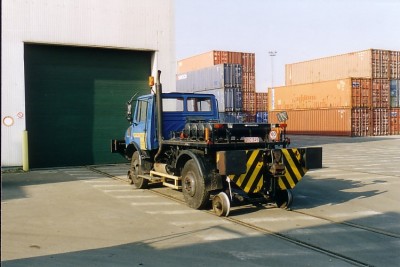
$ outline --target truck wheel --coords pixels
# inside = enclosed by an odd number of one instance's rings
[[[131,183],[135,185],[137,189],[142,189],[147,188],[148,184],[148,180],[142,177],[137,176],[143,174],[143,172],[140,158],[140,154],[137,150],[132,156],[131,165],[129,173],[129,178],[131,181]]]
[[[206,191],[205,186],[205,182],[203,178],[200,174],[200,170],[199,170],[197,165],[194,160],[190,160],[186,162],[182,171],[182,190],[184,197],[185,201],[189,207],[196,209],[200,209],[205,207],[209,200],[210,196],[209,192]]]

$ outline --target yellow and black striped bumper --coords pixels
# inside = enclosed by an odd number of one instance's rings
[[[228,175],[229,178],[238,185],[241,189],[247,193],[255,193],[259,192],[263,189],[264,181],[264,175],[268,172],[267,168],[263,168],[266,166],[264,155],[265,150],[248,150],[246,153],[246,173],[238,175]],[[282,156],[279,160],[279,163],[283,164],[285,168],[284,174],[278,177],[278,185],[282,190],[294,188],[296,184],[300,181],[305,174],[307,170],[302,163],[302,156],[298,149],[294,148],[289,148],[285,149],[278,149],[282,152]]]

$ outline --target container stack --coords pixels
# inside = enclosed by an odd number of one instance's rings
[[[288,112],[290,122],[287,127],[288,132],[299,134],[338,135],[355,136],[379,136],[393,134],[399,134],[400,99],[399,94],[400,66],[400,52],[370,49],[363,51],[291,64],[285,65],[286,79],[286,86],[275,88],[269,91],[269,113],[270,122],[277,122],[276,113],[284,110]]]
[[[218,100],[220,116],[226,122],[245,122],[255,121],[257,109],[255,86],[255,53],[250,53],[223,51],[212,51],[188,58],[179,61],[177,68],[177,92],[197,92],[214,94]]]

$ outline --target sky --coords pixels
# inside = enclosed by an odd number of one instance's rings
[[[175,0],[175,17],[176,55],[177,61],[195,55],[214,50],[245,52],[255,53],[256,63],[256,92],[266,92],[268,87],[284,86],[285,77],[285,64],[289,64],[318,58],[371,49],[383,49],[400,51],[400,0],[245,0]],[[271,57],[268,51],[277,51],[276,56]]]

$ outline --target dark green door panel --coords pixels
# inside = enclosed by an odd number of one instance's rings
[[[139,95],[149,93],[147,82],[151,67],[151,52],[74,47],[25,44],[25,53],[26,117],[29,137],[29,156],[30,166],[34,168],[42,167],[67,166],[124,162],[123,158],[119,155],[110,153],[110,140],[114,138],[122,138],[128,123],[125,118],[125,104],[134,93]]]

